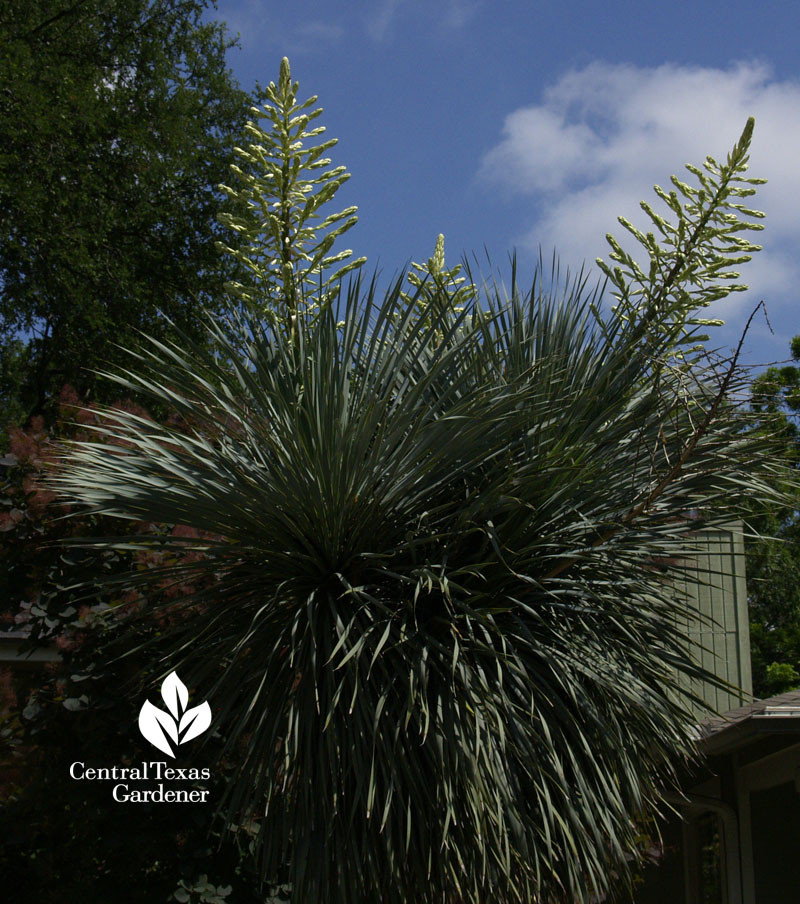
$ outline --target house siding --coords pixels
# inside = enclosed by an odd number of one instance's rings
[[[707,718],[710,712],[723,713],[741,706],[752,698],[749,626],[743,537],[739,526],[732,526],[698,531],[692,538],[697,550],[685,564],[686,577],[675,581],[676,590],[687,600],[684,628],[692,646],[695,660],[731,687],[722,688],[709,681],[685,678],[683,685],[704,702],[707,709],[697,705],[698,717]]]

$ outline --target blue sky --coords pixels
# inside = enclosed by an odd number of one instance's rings
[[[303,98],[316,93],[325,112],[320,122],[340,141],[331,156],[353,175],[337,196],[337,204],[359,206],[359,222],[345,242],[388,275],[431,254],[437,233],[445,233],[448,265],[485,247],[501,269],[513,249],[530,273],[540,246],[548,258],[554,249],[573,270],[606,253],[605,233],[624,235],[615,218],[621,214],[644,226],[638,201],[652,198],[652,183],[664,184],[688,162],[700,164],[707,153],[722,158],[739,135],[749,114],[757,117],[750,174],[770,178],[753,205],[767,213],[764,249],[742,272],[751,291],[731,297],[717,313],[727,321],[712,343],[725,349],[735,344],[751,309],[764,298],[772,330],[762,315],[756,317],[745,345],[745,363],[753,365],[787,358],[789,338],[800,331],[797,288],[800,284],[800,56],[797,51],[800,6],[786,0],[710,2],[625,2],[442,0],[359,0],[343,3],[218,0],[218,17],[241,35],[241,49],[232,51],[229,60],[243,87],[276,79],[281,56],[288,55]]]

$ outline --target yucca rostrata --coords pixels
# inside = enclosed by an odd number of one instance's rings
[[[726,164],[707,177],[704,193],[672,207],[695,228],[676,227],[648,274],[615,245],[619,269],[610,271],[621,302],[605,316],[583,280],[537,279],[530,292],[478,290],[459,313],[442,298],[419,311],[396,285],[383,300],[357,282],[341,292],[342,325],[330,305],[291,335],[243,320],[212,329],[217,356],[152,342],[132,354],[131,369],[114,379],[179,413],[189,429],[143,421],[122,411],[104,431],[119,440],[118,455],[93,442],[73,443],[53,484],[70,498],[118,518],[190,525],[211,541],[170,536],[159,542],[204,553],[172,569],[176,582],[202,574],[197,596],[180,600],[186,620],[170,619],[173,654],[164,667],[204,686],[237,769],[221,807],[231,825],[255,813],[260,825],[256,847],[264,877],[291,883],[296,904],[365,904],[369,902],[585,902],[607,891],[636,848],[636,820],[653,812],[681,762],[691,754],[691,711],[680,676],[699,675],[676,617],[688,606],[669,582],[691,544],[687,512],[707,523],[736,517],[747,499],[773,495],[768,438],[742,431],[735,360],[715,367],[694,347],[700,325],[691,319],[726,256],[754,249],[724,238],[736,197],[750,136],[747,131]],[[163,582],[165,573],[153,568],[130,579]]]

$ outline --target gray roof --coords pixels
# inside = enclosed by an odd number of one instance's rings
[[[708,754],[718,754],[740,746],[757,736],[762,736],[767,733],[800,733],[800,689],[767,698],[757,700],[716,717],[706,720],[700,724],[698,733],[701,748]]]

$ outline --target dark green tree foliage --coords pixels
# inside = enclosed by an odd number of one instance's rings
[[[767,696],[800,686],[800,516],[800,500],[795,496],[792,504],[772,508],[767,512],[750,518],[750,524],[760,535],[778,540],[751,540],[747,545],[747,570],[754,693],[758,696]],[[793,363],[769,368],[755,379],[752,389],[751,407],[759,419],[757,430],[777,436],[781,441],[780,453],[795,472],[800,464],[800,432],[797,427],[800,414],[800,368]],[[794,361],[800,361],[800,335],[791,341],[791,354]]]
[[[233,259],[224,257],[217,246],[218,184],[225,179],[232,156],[233,136],[241,132],[251,100],[237,85],[225,63],[230,42],[222,25],[200,19],[210,0],[5,0],[0,6],[0,404],[7,424],[49,409],[63,384],[70,383],[84,396],[99,397],[94,376],[87,370],[119,359],[115,343],[130,345],[139,329],[160,337],[168,330],[162,311],[190,336],[199,337],[200,312],[218,310],[223,282],[236,274]]]

